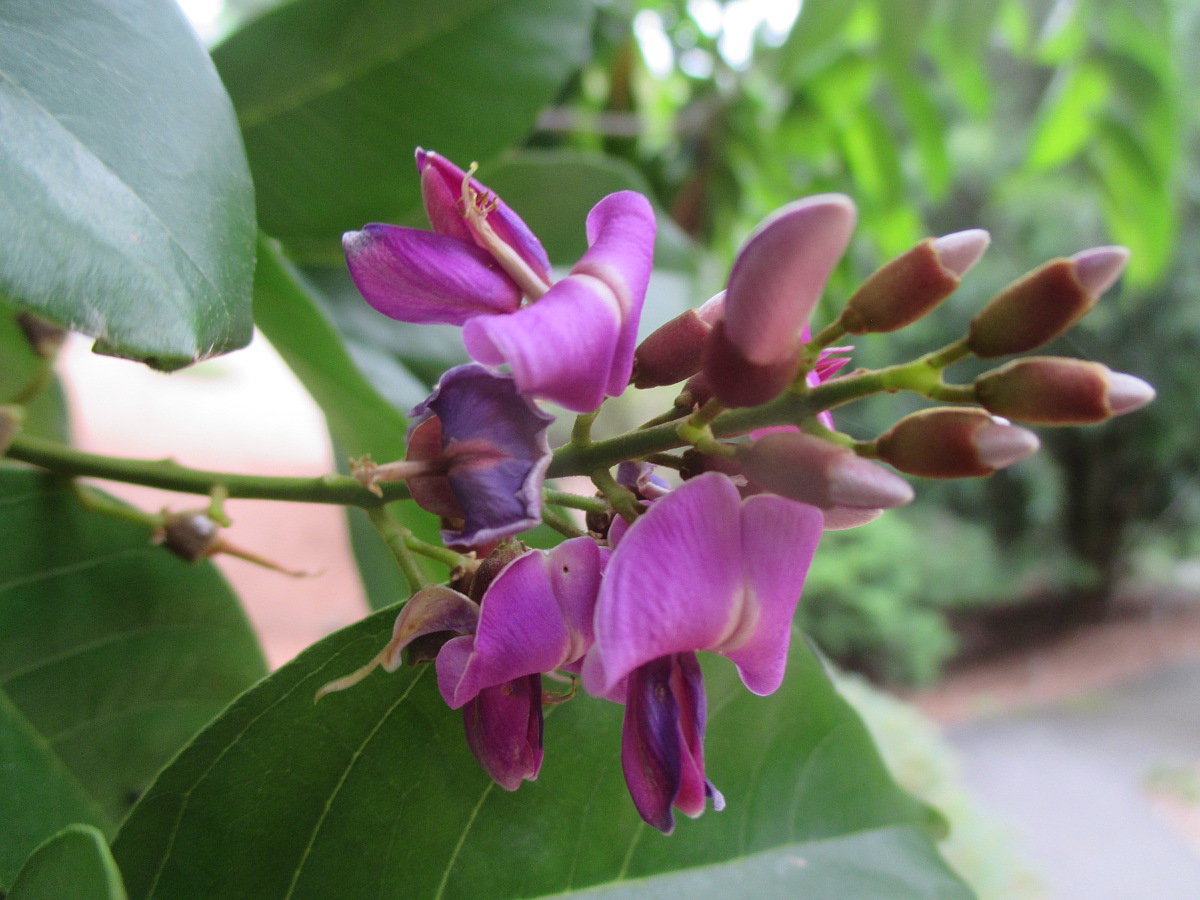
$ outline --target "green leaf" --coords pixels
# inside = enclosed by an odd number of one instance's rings
[[[653,885],[675,873],[692,872],[688,887],[698,897],[731,897],[720,885],[761,866],[754,883],[772,882],[759,896],[971,896],[938,859],[925,832],[926,810],[892,784],[860,720],[839,696],[802,640],[795,640],[784,687],[766,699],[748,694],[724,659],[706,666],[709,692],[708,773],[727,797],[728,809],[680,822],[673,837],[662,837],[640,821],[625,790],[619,762],[621,706],[583,696],[552,707],[546,722],[546,758],[539,779],[510,794],[495,787],[471,757],[463,739],[461,715],[444,707],[429,666],[374,675],[350,690],[313,703],[315,689],[363,664],[388,640],[396,611],[387,609],[320,642],[240,699],[166,769],[129,817],[113,847],[132,896],[173,898],[352,897],[541,898],[595,886]],[[828,884],[844,879],[867,893],[803,894],[803,885]],[[875,854],[898,871],[877,872],[864,854]]]
[[[419,203],[419,187],[411,154],[421,144],[462,163],[490,159],[523,137],[568,75],[585,60],[593,6],[573,0],[403,0],[292,0],[252,22],[215,49],[213,56],[237,108],[257,189],[261,227],[296,248],[306,241],[328,246],[345,231],[371,221],[395,221],[398,213]]]
[[[25,857],[44,840],[70,823],[87,822],[109,831],[113,826],[83,786],[67,768],[45,740],[13,704],[4,691],[0,689],[0,772],[7,788],[0,792],[0,890],[11,884]]]
[[[57,0],[9,0],[0,9],[0,173],[5,192],[0,227],[0,291],[59,324],[95,337],[101,352],[138,359],[168,370],[245,345],[251,337],[250,300],[254,231],[252,185],[229,100],[208,57],[177,5],[169,0]]]
[[[1031,172],[1043,171],[1062,164],[1076,157],[1094,136],[1098,116],[1109,98],[1109,82],[1103,70],[1091,62],[1059,69],[1040,107],[1034,127],[1027,163]]]
[[[149,542],[148,530],[139,525],[80,507],[69,484],[26,470],[0,469],[0,687],[112,821],[118,822],[159,768],[206,722],[265,672],[265,662],[238,603],[212,564],[189,565]]]
[[[93,827],[77,823],[65,829],[38,848],[30,857],[21,870],[7,900],[124,900],[127,896],[121,878],[103,835]]]

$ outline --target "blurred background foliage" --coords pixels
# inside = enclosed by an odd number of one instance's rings
[[[370,316],[345,276],[333,233],[361,225],[360,215],[420,225],[419,199],[397,128],[450,155],[477,154],[484,178],[544,236],[555,263],[570,265],[582,250],[581,216],[601,194],[627,186],[649,192],[659,209],[661,238],[645,329],[719,290],[740,240],[771,209],[805,194],[842,190],[860,206],[860,228],[819,314],[827,322],[859,279],[924,236],[983,226],[993,234],[993,246],[953,299],[900,335],[857,341],[856,363],[882,365],[953,341],[991,293],[1046,259],[1104,243],[1123,243],[1134,252],[1126,277],[1085,322],[1048,351],[1099,360],[1153,382],[1160,400],[1132,417],[1089,429],[1042,430],[1045,449],[1037,458],[983,482],[920,485],[918,504],[859,532],[828,535],[806,593],[803,622],[830,656],[879,679],[910,684],[932,680],[955,651],[984,651],[1016,623],[1044,632],[1111,614],[1115,591],[1131,577],[1169,578],[1168,563],[1193,549],[1200,449],[1193,437],[1189,398],[1199,375],[1189,359],[1200,341],[1200,316],[1191,300],[1200,290],[1200,178],[1195,46],[1200,39],[1200,0],[607,0],[548,3],[547,35],[561,51],[554,72],[525,73],[535,91],[566,80],[516,150],[510,133],[533,115],[533,95],[510,111],[471,107],[468,87],[460,104],[422,100],[418,83],[397,110],[380,108],[371,72],[348,98],[321,108],[329,133],[354,134],[359,157],[335,144],[354,198],[329,199],[312,227],[288,218],[272,183],[293,184],[308,159],[281,159],[269,150],[288,121],[262,123],[238,60],[261,39],[279,39],[305,5],[226,0],[216,29],[233,36],[212,51],[239,110],[260,195],[259,220],[305,270],[357,362],[380,392],[398,406],[414,402],[449,361],[461,359],[460,342]],[[838,425],[858,437],[874,436],[916,404],[910,397],[884,397],[839,411]],[[462,33],[453,39],[472,81],[486,76],[487,58]],[[486,4],[459,3],[455,14],[486,43]],[[311,53],[314,85],[322,67],[339,65],[336,33]],[[589,31],[579,33],[572,11],[595,7]],[[312,142],[305,151],[315,162],[335,152]],[[950,375],[965,382],[974,374],[964,361]],[[360,22],[347,24],[346,40],[364,33]]]

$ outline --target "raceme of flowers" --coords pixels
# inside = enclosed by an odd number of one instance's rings
[[[950,295],[988,246],[988,234],[976,228],[924,241],[866,279],[837,320],[813,336],[811,316],[851,238],[856,212],[848,197],[830,194],[802,199],[775,212],[749,237],[736,259],[725,291],[635,342],[653,259],[655,220],[649,200],[629,190],[603,197],[584,222],[589,249],[562,280],[554,281],[546,251],[522,219],[469,173],[435,153],[417,150],[417,167],[432,232],[373,223],[343,238],[349,270],[362,295],[378,311],[404,322],[458,324],[473,363],[448,370],[427,400],[414,409],[407,460],[378,466],[363,460],[356,472],[365,484],[405,477],[413,500],[442,519],[445,544],[467,553],[449,585],[419,589],[401,610],[390,643],[362,669],[324,687],[318,696],[353,685],[375,668],[434,660],[441,697],[462,714],[468,746],[487,773],[508,791],[538,776],[543,756],[543,674],[578,680],[589,694],[625,706],[620,760],[633,802],[644,821],[669,834],[676,809],[691,817],[726,803],[708,776],[704,760],[705,692],[697,652],[726,656],[753,694],[770,694],[783,682],[795,608],[823,529],[860,526],[913,498],[912,486],[893,470],[928,477],[982,476],[1036,452],[1037,436],[1009,419],[1036,424],[1080,424],[1131,411],[1154,398],[1149,384],[1096,363],[1030,356],[987,373],[971,385],[946,385],[941,371],[968,354],[988,358],[1027,352],[1071,327],[1117,278],[1128,256],[1124,248],[1102,247],[1052,261],[1002,290],[975,318],[965,338],[910,364],[843,375],[851,348],[831,346],[842,336],[897,330],[920,318]],[[514,537],[542,521],[544,480],[552,458],[543,399],[582,415],[571,450],[590,450],[590,414],[629,386],[683,385],[673,410],[652,424],[681,455],[645,454],[679,472],[674,487],[637,453],[625,456],[614,477],[606,464],[590,472],[599,491],[587,525],[552,550],[529,550]],[[907,416],[874,441],[856,441],[836,431],[830,407],[873,393],[897,389],[952,403]]]

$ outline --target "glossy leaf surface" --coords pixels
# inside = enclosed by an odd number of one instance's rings
[[[708,774],[726,794],[728,810],[680,822],[674,835],[666,838],[641,823],[625,790],[618,762],[621,707],[581,695],[552,709],[547,717],[546,761],[538,780],[510,794],[492,785],[466,750],[460,715],[445,708],[428,667],[374,675],[354,688],[313,703],[315,689],[369,660],[389,637],[395,610],[383,611],[317,644],[238,701],[163,773],[124,825],[113,848],[133,897],[362,897],[540,897],[604,886],[621,888],[614,896],[728,897],[727,884],[750,872],[766,897],[803,896],[803,887],[841,882],[871,888],[860,897],[971,896],[944,866],[921,830],[927,812],[892,785],[861,723],[835,692],[802,641],[797,641],[784,687],[770,698],[754,698],[741,687],[729,665],[708,668],[710,708]],[[866,852],[878,852],[880,866],[900,865],[897,873],[877,871]]]
[[[24,470],[0,467],[0,687],[74,778],[83,785],[110,821],[116,824],[161,766],[224,706],[265,672],[265,662],[237,600],[211,564],[188,565],[150,542],[146,528],[80,507],[67,483]]]
[[[370,221],[394,221],[399,211],[419,206],[419,186],[412,154],[416,146],[426,146],[462,163],[489,159],[524,136],[570,72],[583,63],[592,6],[572,0],[445,0],[432,4],[417,0],[293,0],[256,19],[215,49],[214,59],[235,103],[256,184],[260,223],[265,230],[293,246],[310,241],[328,245],[344,232]]]
[[[6,900],[127,900],[121,878],[103,835],[93,826],[75,824],[64,830],[42,845],[33,853],[22,868]]]
[[[97,349],[169,369],[245,345],[251,336],[250,301],[254,229],[253,190],[231,105],[209,58],[175,2],[125,0],[13,0],[0,6],[0,143],[0,293],[62,325],[97,338]]]

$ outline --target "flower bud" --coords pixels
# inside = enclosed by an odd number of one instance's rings
[[[5,453],[16,435],[21,429],[24,419],[24,411],[22,407],[14,405],[0,406],[0,456]]]
[[[24,333],[30,346],[37,355],[45,359],[53,358],[65,342],[68,331],[28,312],[23,312],[17,316],[17,323]]]
[[[1154,387],[1134,376],[1113,372],[1100,363],[1055,357],[1030,357],[1011,362],[978,378],[974,383],[976,398],[987,410],[1004,417],[1037,424],[1066,425],[1095,423],[1139,408],[1151,402],[1155,396]]]
[[[1069,258],[1052,260],[1009,285],[991,300],[972,321],[967,340],[968,348],[978,357],[989,358],[1025,352],[1046,343],[1071,327],[1090,310],[1098,298],[1119,276],[1128,259],[1129,252],[1125,247],[1107,246],[1083,251]]]
[[[850,299],[840,319],[847,332],[854,334],[891,332],[907,326],[927,314],[956,289],[966,271],[978,260],[990,242],[989,233],[979,228],[925,240],[888,263],[867,278]]]
[[[828,194],[810,197],[785,206],[764,220],[748,239],[736,259],[729,279],[723,319],[715,324],[705,348],[703,370],[719,401],[728,406],[750,406],[764,403],[786,389],[799,369],[800,335],[824,289],[825,283],[848,243],[856,215],[854,204],[842,194]]]
[[[702,365],[705,344],[712,329],[713,322],[723,314],[725,292],[721,292],[698,308],[689,310],[661,326],[644,340],[637,348],[634,359],[633,385],[641,389],[677,383],[697,373]]]
[[[214,555],[220,547],[219,529],[215,521],[203,512],[193,511],[187,511],[168,515],[155,536],[155,541],[182,559],[188,562],[196,562]]]
[[[864,509],[883,509],[903,505],[913,500],[913,490],[907,482],[883,468],[860,457],[848,448],[799,432],[776,432],[739,447],[735,460],[747,477],[771,492],[825,509],[844,507]]]
[[[983,476],[1011,465],[1033,454],[1040,445],[1037,436],[1028,430],[1014,426],[981,410],[972,408],[940,407],[921,411],[903,418],[877,440],[877,446],[880,458],[901,471],[913,475],[935,478],[951,478]]]

